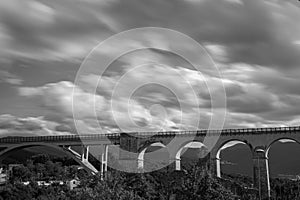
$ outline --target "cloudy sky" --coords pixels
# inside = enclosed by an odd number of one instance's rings
[[[80,115],[77,119],[77,125],[92,133],[121,131],[182,130],[201,128],[207,128],[210,121],[213,116],[211,98],[222,93],[223,85],[226,92],[226,105],[217,105],[216,110],[226,110],[225,128],[255,127],[300,125],[300,27],[300,3],[296,0],[139,0],[122,1],[118,0],[5,0],[0,3],[0,123],[0,135],[25,134],[65,134],[69,132],[76,132],[73,117],[72,101],[74,96],[77,111]],[[150,32],[141,36],[143,41],[116,41],[97,50],[97,58],[111,58],[122,47],[144,48],[149,44],[155,44],[165,50],[151,49],[142,49],[120,56],[114,60],[102,76],[99,75],[101,65],[94,66],[75,82],[76,75],[84,59],[95,46],[112,36],[123,31],[141,27],[162,27],[178,31],[189,36],[202,45],[213,59],[222,76],[216,76],[202,55],[192,57],[199,62],[202,70],[196,70],[188,61],[171,52],[178,47],[187,51],[193,51],[193,47],[181,40],[170,41],[165,36]],[[93,88],[97,83],[101,79],[95,91]],[[153,84],[143,84],[152,80]],[[95,102],[95,109],[90,109]]]

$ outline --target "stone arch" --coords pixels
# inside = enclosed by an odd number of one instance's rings
[[[271,170],[272,168],[270,167],[269,169],[269,166],[273,166],[271,165],[275,163],[273,161],[272,163],[272,158],[274,158],[278,156],[277,154],[275,157],[273,155],[270,160],[269,156],[270,158],[269,154],[270,150],[274,144],[279,142],[286,143],[293,143],[300,144],[300,141],[291,137],[282,137],[277,139],[276,139],[271,142],[267,147],[265,151],[265,156],[267,160],[269,177],[270,178],[274,169],[274,167],[272,171]],[[289,166],[286,162],[280,159],[280,162],[285,163],[286,163],[285,165],[283,164],[284,165],[280,164],[284,167],[279,170],[277,168],[277,173],[284,169],[287,169],[286,166]],[[285,159],[284,157],[283,159]],[[285,174],[284,172],[283,174]],[[290,161],[291,163],[291,160]]]
[[[144,146],[141,148],[140,149],[138,152],[139,152],[138,157],[138,169],[144,169],[144,162],[145,154],[148,148],[151,147],[160,147],[165,148],[166,146],[161,142],[155,142],[148,144]]]
[[[182,145],[180,147],[177,151],[175,155],[175,170],[181,170],[181,158],[182,152],[185,148],[189,149],[187,148],[200,148],[204,147],[207,148],[202,141],[194,140],[192,141],[188,141],[186,142]]]
[[[221,159],[220,154],[221,156],[221,151],[227,148],[233,147],[234,146],[238,144],[243,144],[250,148],[249,149],[252,155],[253,149],[253,148],[251,144],[247,141],[238,139],[231,139],[222,143],[217,150],[217,152],[214,159],[215,159],[216,169],[216,173],[217,177],[221,178]]]
[[[5,156],[10,153],[14,151],[19,150],[30,147],[39,146],[43,146],[52,148],[57,150],[72,158],[89,173],[95,173],[83,163],[82,164],[81,159],[78,159],[75,155],[71,153],[66,150],[63,149],[65,148],[59,145],[57,145],[46,143],[31,143],[29,144],[19,144],[8,147],[0,152],[0,161],[1,163],[4,158],[5,160]]]
[[[296,139],[291,138],[287,137],[281,137],[283,138],[279,138],[273,141],[268,145],[266,149],[265,155],[268,159],[269,151],[271,148],[271,146],[277,142],[285,141],[288,142],[292,142],[300,144],[300,142]]]

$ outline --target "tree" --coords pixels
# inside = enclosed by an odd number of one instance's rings
[[[235,199],[235,196],[229,191],[225,189],[222,185],[218,183],[218,181],[211,176],[208,171],[203,168],[196,165],[181,176],[179,185],[177,185],[175,193],[176,195],[176,199],[187,199],[185,200],[194,199],[211,199],[226,200]]]
[[[29,169],[26,167],[22,165],[14,167],[13,166],[12,172],[10,177],[10,181],[15,182],[19,182],[26,181],[30,179],[32,175]]]

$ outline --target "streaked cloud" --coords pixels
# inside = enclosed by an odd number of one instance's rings
[[[21,78],[16,75],[9,72],[10,71],[2,70],[0,68],[0,82],[8,83],[14,85],[21,85],[23,81]]]
[[[227,115],[225,127],[256,127],[298,125],[300,113],[300,92],[299,88],[300,64],[300,27],[296,25],[300,20],[299,3],[294,1],[254,0],[204,0],[196,1],[164,0],[133,0],[127,1],[113,0],[109,1],[57,0],[48,1],[44,0],[5,0],[0,3],[0,84],[13,86],[5,89],[15,94],[18,86],[18,93],[11,97],[34,102],[37,110],[43,110],[39,116],[28,118],[23,116],[29,113],[26,109],[18,111],[22,117],[4,115],[1,119],[3,124],[2,133],[8,134],[24,125],[25,132],[47,134],[48,129],[53,132],[75,132],[75,126],[73,121],[72,96],[74,89],[77,105],[81,116],[79,124],[89,132],[99,132],[98,121],[105,132],[119,131],[116,120],[129,130],[134,130],[137,124],[141,127],[151,124],[147,130],[161,129],[166,130],[191,129],[200,115],[200,123],[197,128],[206,128],[211,118],[211,94],[220,94],[223,84],[227,95]],[[75,85],[72,81],[82,60],[95,45],[116,33],[130,29],[149,26],[157,26],[176,30],[188,35],[203,45],[219,67],[223,79],[216,76],[200,54],[193,59],[202,61],[202,71],[198,72],[181,58],[171,53],[172,49],[179,47],[187,51],[192,48],[179,39],[170,44],[163,36],[150,33],[144,36],[146,43],[131,41],[116,41],[113,45],[104,46],[96,53],[107,58],[122,50],[119,46],[142,48],[153,42],[168,51],[150,49],[133,52],[118,58],[102,78],[95,95],[90,86],[99,80],[98,68],[94,69],[81,78],[81,85]],[[149,81],[162,83],[167,87],[146,85],[136,90],[129,105],[127,96],[135,86]],[[52,124],[50,129],[37,126],[36,130],[30,132],[26,120],[31,123]],[[115,116],[111,109],[111,96],[113,89],[117,89]],[[124,79],[123,75],[135,67],[146,63],[147,67],[132,71]],[[51,71],[56,65],[63,68],[56,73]],[[26,63],[26,70],[19,70],[22,63]],[[199,105],[195,102],[194,95],[194,89]],[[96,103],[95,112],[90,106]],[[118,82],[122,82],[118,88],[114,88]],[[98,120],[93,119],[96,112]],[[211,83],[208,91],[207,82]]]
[[[68,134],[69,134],[69,130],[65,130],[56,128],[62,126],[58,124],[58,123],[50,121],[45,120],[44,117],[30,117],[22,118],[18,117],[8,114],[3,114],[5,115],[0,115],[0,132],[1,136],[27,136],[32,135],[30,136],[44,135],[63,134],[61,135]]]

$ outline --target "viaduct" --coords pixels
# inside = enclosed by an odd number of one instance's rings
[[[113,146],[118,148],[119,153],[118,161],[140,171],[144,169],[145,155],[146,151],[151,147],[156,147],[167,150],[169,154],[167,165],[175,170],[181,170],[181,156],[184,149],[191,147],[191,144],[198,144],[203,147],[210,146],[209,141],[215,141],[212,148],[209,149],[210,165],[211,172],[217,177],[221,177],[221,163],[220,152],[226,147],[235,143],[242,143],[248,146],[252,153],[253,165],[253,184],[258,190],[262,199],[266,199],[270,197],[270,182],[268,160],[268,156],[269,150],[273,143],[284,140],[288,140],[299,143],[300,141],[300,126],[295,127],[258,128],[244,129],[229,129],[219,130],[177,131],[149,133],[151,132],[127,133],[99,134],[73,135],[32,136],[28,137],[5,137],[0,139],[0,162],[11,153],[19,149],[35,146],[48,146],[60,150],[73,158],[86,169],[92,173],[98,173],[98,170],[89,161],[89,156],[93,147],[97,147],[99,151],[99,157],[101,161],[101,165],[100,174],[106,173],[108,166],[108,154]],[[77,146],[77,150],[73,149]]]

